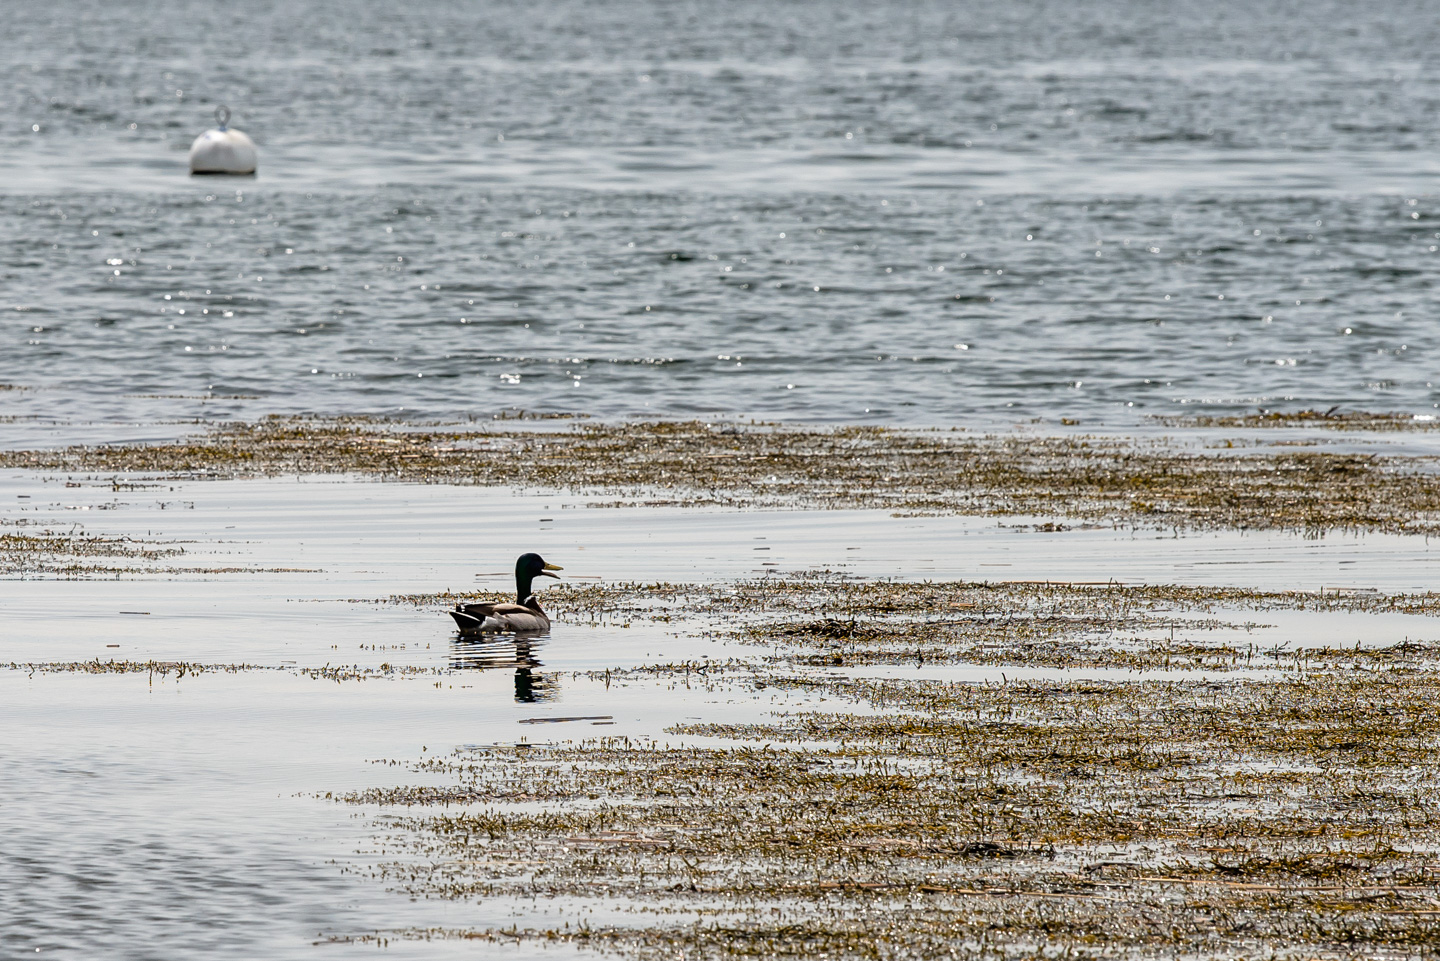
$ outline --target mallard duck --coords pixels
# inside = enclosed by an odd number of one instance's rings
[[[559,577],[554,572],[564,568],[547,563],[537,553],[527,553],[518,557],[516,565],[516,603],[481,603],[457,604],[454,610],[448,612],[454,619],[462,634],[518,632],[542,632],[550,630],[550,622],[531,589],[533,580],[538,576]]]

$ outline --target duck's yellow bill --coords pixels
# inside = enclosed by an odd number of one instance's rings
[[[544,570],[549,570],[554,571],[563,570],[564,568],[560,566],[548,563],[545,563],[543,567]]]

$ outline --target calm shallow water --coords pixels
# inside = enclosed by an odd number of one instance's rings
[[[1433,204],[1439,165],[1436,3],[1312,4],[1222,2],[1180,11],[1143,2],[910,4],[492,3],[202,5],[61,2],[12,10],[0,43],[0,74],[11,93],[0,114],[0,381],[35,389],[0,395],[0,412],[13,417],[113,423],[309,410],[459,417],[515,407],[613,417],[731,414],[812,421],[935,424],[1067,415],[1125,425],[1157,412],[1303,406],[1435,410],[1436,326],[1427,322],[1440,230]],[[188,178],[183,153],[221,100],[261,146],[257,179]]]
[[[603,682],[575,673],[659,662],[752,656],[756,650],[687,635],[683,624],[558,622],[552,636],[529,645],[456,643],[444,613],[370,601],[398,592],[509,586],[500,558],[537,548],[575,579],[712,581],[824,566],[866,577],[1121,580],[1307,589],[1341,586],[1413,591],[1433,584],[1440,551],[1417,538],[1214,534],[1181,537],[1107,529],[1037,531],[980,518],[897,518],[880,511],[747,512],[671,509],[587,509],[577,496],[350,481],[334,478],[168,483],[134,490],[0,471],[0,531],[57,530],[170,544],[186,551],[157,564],[228,572],[126,574],[119,578],[0,580],[0,663],[151,658],[260,665],[260,671],[193,676],[95,675],[0,668],[0,810],[9,829],[0,845],[0,956],[151,958],[302,957],[376,949],[312,942],[408,927],[552,926],[628,917],[614,902],[412,901],[355,872],[384,857],[373,844],[375,809],[337,806],[322,794],[427,779],[373,760],[410,760],[468,745],[615,735],[679,741],[664,728],[685,720],[763,722],[772,710],[805,708],[804,695],[661,680]],[[1223,612],[1240,644],[1369,644],[1435,639],[1440,629],[1431,617]],[[1020,677],[1133,678],[1126,672],[930,665],[865,668],[867,675],[994,681]],[[337,682],[300,673],[306,667],[383,664],[448,671]],[[514,955],[514,946],[391,942],[393,957]],[[507,531],[477,549],[474,529]],[[577,717],[611,721],[522,722]]]

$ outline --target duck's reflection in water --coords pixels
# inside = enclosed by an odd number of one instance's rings
[[[552,675],[540,673],[538,669],[543,665],[536,654],[549,635],[517,635],[471,637],[459,636],[452,639],[450,665],[451,669],[476,670],[514,669],[515,698],[517,702],[530,703],[555,699],[559,693],[558,680]]]

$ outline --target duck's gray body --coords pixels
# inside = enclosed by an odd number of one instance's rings
[[[485,603],[457,604],[456,608],[449,612],[462,634],[544,632],[550,630],[550,621],[532,594],[524,604],[506,603]]]
[[[520,556],[516,565],[516,603],[480,603],[458,604],[449,613],[455,621],[461,633],[467,635],[491,633],[524,633],[545,632],[550,629],[550,622],[531,590],[532,581],[539,576],[558,577],[552,572],[564,569],[547,563],[538,554],[528,553]]]

